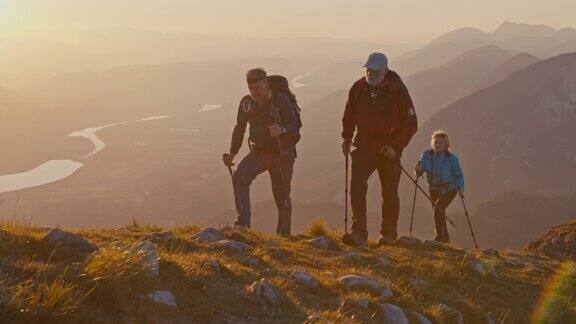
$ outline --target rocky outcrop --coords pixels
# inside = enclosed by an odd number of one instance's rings
[[[54,228],[49,231],[43,238],[42,240],[56,245],[60,245],[66,247],[80,250],[84,252],[90,253],[98,250],[98,247],[82,237],[73,233]]]
[[[268,311],[272,311],[275,309],[281,298],[280,291],[266,279],[262,279],[259,281],[257,281],[252,284],[249,289],[249,295],[252,301],[260,305],[264,310]]]
[[[193,239],[203,242],[217,242],[225,239],[225,237],[223,233],[219,230],[218,230],[214,228],[208,227],[203,229],[199,232],[193,235],[192,236]]]
[[[355,291],[366,291],[371,293],[375,295],[380,295],[384,292],[388,293],[390,291],[386,290],[384,286],[374,279],[368,277],[357,275],[347,275],[339,278],[339,282],[344,286],[349,289]]]
[[[153,276],[158,276],[159,272],[159,258],[157,246],[153,243],[149,241],[142,241],[135,246],[134,249],[135,252],[142,255],[141,261],[143,269],[149,274]]]
[[[572,221],[552,228],[539,236],[523,248],[523,251],[530,252],[556,259],[563,260],[576,258],[576,221]]]

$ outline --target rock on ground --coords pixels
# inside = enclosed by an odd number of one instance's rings
[[[315,288],[319,286],[319,282],[310,274],[306,272],[300,271],[294,271],[291,276],[292,280],[296,283],[302,285],[312,288]]]
[[[151,241],[164,243],[174,239],[176,238],[175,234],[171,231],[166,231],[153,233],[147,234],[146,239]]]
[[[262,279],[253,283],[249,289],[249,294],[252,300],[258,304],[264,309],[269,311],[275,309],[280,300],[280,293],[277,287],[273,286],[267,279]]]
[[[260,261],[258,258],[251,254],[240,254],[235,257],[237,261],[244,265],[252,267],[257,267],[260,265]]]
[[[403,310],[399,307],[392,304],[386,303],[380,305],[377,314],[376,314],[383,324],[409,324],[408,318],[406,316]]]
[[[218,245],[222,247],[239,251],[245,251],[250,250],[251,246],[245,243],[233,240],[222,240],[217,242],[217,246]]]
[[[439,304],[438,303],[437,308],[440,312],[439,316],[442,323],[464,324],[463,314],[459,311],[444,304]]]
[[[86,252],[90,253],[98,250],[98,247],[82,237],[78,235],[55,228],[49,231],[43,238],[42,240],[53,244],[61,245],[67,247],[77,249]]]
[[[478,260],[473,260],[469,262],[469,267],[475,275],[480,277],[484,277],[486,276],[486,272],[484,271],[484,267],[482,262]]]
[[[358,299],[347,299],[343,301],[340,307],[338,312],[341,314],[345,315],[353,313],[357,313],[367,309],[370,303],[370,301],[366,298],[360,298]]]
[[[147,297],[154,301],[155,302],[172,308],[176,308],[177,304],[175,296],[169,291],[165,290],[160,290],[148,294]]]
[[[391,269],[394,267],[394,263],[392,260],[387,257],[383,256],[375,260],[372,264],[374,267],[378,267],[384,269]]]
[[[437,241],[431,240],[423,240],[425,241],[421,244],[424,246],[430,248],[440,249],[444,249],[446,247],[445,244],[442,243]]]
[[[404,236],[397,238],[394,243],[394,245],[406,247],[411,248],[417,247],[422,245],[422,241],[417,238],[413,237]]]
[[[214,228],[208,227],[203,229],[199,232],[193,235],[192,238],[199,241],[206,242],[217,242],[225,239],[225,237],[223,233],[219,230],[218,230]]]
[[[473,274],[479,277],[484,278],[488,277],[489,278],[496,278],[497,276],[496,270],[494,262],[483,262],[482,260],[476,259],[471,259],[468,263],[468,267],[469,267]]]
[[[360,262],[364,260],[364,256],[362,254],[352,251],[350,251],[338,257],[341,259],[346,262],[352,263],[356,262]]]
[[[425,317],[419,313],[415,311],[410,311],[406,314],[409,320],[410,324],[432,324],[432,322]]]
[[[149,241],[142,241],[135,246],[134,249],[136,253],[142,254],[142,258],[141,261],[143,269],[153,276],[157,276],[159,273],[159,259],[158,252],[156,244]]]
[[[495,263],[491,262],[487,262],[489,263],[484,263],[484,270],[488,278],[497,278],[498,276],[498,274],[496,270],[496,266]]]
[[[500,257],[499,251],[493,248],[489,248],[482,251],[483,254],[489,256]]]
[[[340,283],[349,289],[357,291],[367,291],[373,294],[379,295],[384,291],[384,287],[377,281],[371,278],[366,277],[357,275],[347,275],[339,278]]]
[[[335,248],[337,244],[327,237],[323,236],[319,237],[315,238],[308,241],[309,244],[317,248],[326,250]]]

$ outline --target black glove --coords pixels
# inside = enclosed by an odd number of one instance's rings
[[[222,157],[223,162],[227,167],[231,167],[235,165],[233,162],[235,155],[228,153],[224,153]]]
[[[418,177],[422,176],[424,172],[423,172],[421,168],[420,161],[415,165],[414,170],[414,172],[417,177]]]

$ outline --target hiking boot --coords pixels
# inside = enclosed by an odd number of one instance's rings
[[[367,239],[362,235],[361,234],[352,232],[353,233],[348,233],[343,235],[342,240],[343,243],[347,245],[355,247],[362,246],[366,246],[367,244]]]
[[[385,235],[381,235],[378,241],[378,245],[380,246],[387,245],[393,245],[393,244],[395,240],[396,239],[391,236]]]
[[[283,237],[287,237],[291,236],[291,234],[289,230],[287,231],[277,231],[276,234]]]
[[[444,235],[439,234],[437,233],[434,238],[434,241],[442,243],[448,243],[450,242],[449,235],[447,233]]]

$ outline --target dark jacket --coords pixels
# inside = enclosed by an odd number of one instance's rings
[[[237,154],[242,145],[247,124],[250,124],[249,135],[249,140],[252,147],[257,150],[272,152],[279,152],[285,154],[294,150],[296,142],[299,137],[299,123],[290,99],[282,93],[274,93],[271,101],[260,107],[249,95],[243,97],[240,102],[237,115],[237,121],[233,132],[230,153]],[[276,124],[272,109],[272,102],[279,111],[280,115],[281,125],[280,126],[286,129],[286,133],[275,139],[270,136],[268,126]]]
[[[398,74],[393,71],[388,71],[383,84],[373,99],[371,89],[365,78],[356,81],[351,88],[343,117],[343,127],[342,138],[351,140],[356,130],[357,132],[354,142],[355,147],[365,147],[379,151],[384,145],[391,145],[399,156],[417,130],[417,120],[413,104],[408,91]]]

